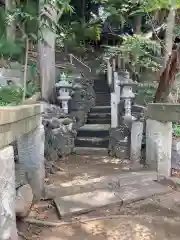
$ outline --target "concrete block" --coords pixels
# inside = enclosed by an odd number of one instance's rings
[[[136,121],[132,123],[131,134],[131,142],[130,149],[131,147],[130,154],[130,159],[133,164],[140,164],[141,156],[142,141],[143,137],[143,129],[144,125],[143,122],[139,121]]]
[[[172,138],[172,124],[171,122],[167,122],[165,123],[154,120],[148,119],[146,125],[146,163],[152,168],[157,170],[159,175],[161,175],[165,177],[169,177],[171,173],[171,158]]]

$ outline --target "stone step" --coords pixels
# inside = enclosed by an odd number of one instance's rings
[[[91,138],[87,137],[77,137],[75,140],[75,146],[78,147],[90,147],[97,148],[95,147],[102,148],[108,148],[109,142],[109,137],[104,138],[100,138],[94,137],[96,138],[89,137]]]
[[[94,82],[94,86],[93,87],[96,93],[97,92],[105,92],[110,93],[110,89],[108,85],[106,80],[102,81],[96,80]]]
[[[95,100],[96,106],[99,105],[99,106],[103,106],[110,105],[110,94],[108,93],[101,92],[103,93],[96,93]]]
[[[105,119],[111,119],[111,113],[96,113],[90,112],[88,116],[89,119],[96,119],[100,118]]]
[[[148,181],[152,181],[157,180],[157,172],[153,171],[142,171],[140,172],[131,172],[116,174],[92,178],[87,177],[87,179],[80,179],[82,180],[76,179],[69,181],[63,182],[57,185],[53,183],[54,184],[46,185],[45,187],[46,197],[52,199],[58,196],[58,197],[70,195],[78,194],[80,193],[94,191],[100,189],[112,189],[133,184],[144,183]]]
[[[108,206],[114,204],[126,204],[130,203],[151,197],[155,195],[163,194],[167,193],[171,191],[168,187],[161,185],[152,181],[148,181],[146,182],[141,182],[124,186],[114,189],[104,189],[83,193],[68,196],[60,197],[55,197],[54,201],[58,211],[61,218],[70,216],[89,212],[98,208]]]
[[[108,154],[108,148],[103,148],[87,147],[75,147],[73,151],[75,154],[80,155],[92,155],[107,156]]]
[[[111,106],[109,105],[103,106],[99,106],[97,105],[91,109],[91,113],[111,113]]]
[[[109,136],[109,132],[110,126],[109,124],[85,124],[84,126],[79,129],[78,134],[77,136],[80,137],[99,137],[104,138],[102,137],[107,137]]]
[[[92,118],[88,118],[87,120],[87,124],[111,124],[111,119],[101,118],[96,118],[98,119]]]

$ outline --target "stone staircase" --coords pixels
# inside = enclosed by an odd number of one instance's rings
[[[110,91],[109,87],[105,78],[100,79],[102,80],[95,80],[94,83],[94,88],[96,95],[96,106],[91,109],[91,111],[88,116],[87,123],[79,129],[77,137],[75,141],[75,153],[78,154],[95,154],[106,155],[108,154],[109,136],[109,130],[111,122],[111,118],[110,95]]]

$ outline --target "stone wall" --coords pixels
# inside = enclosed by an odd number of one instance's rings
[[[41,109],[39,104],[35,104],[33,105],[24,105],[12,107],[0,107],[0,151],[1,169],[0,176],[1,178],[0,185],[0,235],[2,240],[12,239],[17,240],[16,219],[16,215],[26,217],[32,204],[33,198],[39,201],[43,197],[44,187],[44,130],[41,124],[41,116],[40,118]],[[19,185],[17,191],[15,181],[17,176],[21,176],[21,173],[25,177],[27,182],[26,187]],[[19,158],[15,160],[18,162],[18,169],[16,168],[13,147],[8,145],[10,145],[15,141],[17,141]],[[24,185],[24,182],[20,184]]]
[[[59,157],[63,157],[68,155],[72,153],[74,148],[74,141],[76,137],[78,129],[85,124],[87,119],[87,115],[90,110],[95,104],[95,93],[93,87],[93,80],[83,77],[79,75],[71,76],[73,89],[71,94],[73,98],[69,102],[69,114],[65,114],[60,107],[60,103],[56,100],[56,105],[50,104],[45,104],[45,106],[42,117],[43,117],[43,124],[45,128],[45,152],[46,164],[47,172],[53,172],[52,166],[52,162],[57,161]]]
[[[65,156],[71,153],[74,147],[74,139],[76,135],[75,124],[75,123],[71,117],[63,112],[63,110],[58,106],[50,104],[46,104],[42,115],[43,119],[43,124],[45,128],[45,156],[46,160],[50,161],[54,161],[58,160],[59,157]]]

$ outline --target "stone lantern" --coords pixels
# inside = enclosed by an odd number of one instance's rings
[[[121,89],[121,93],[120,96],[121,100],[124,100],[124,107],[125,113],[123,117],[124,121],[124,123],[128,124],[128,125],[132,123],[135,119],[136,118],[132,116],[131,110],[132,100],[134,99],[135,95],[132,90],[132,87],[136,85],[136,83],[130,79],[129,72],[125,71],[121,71],[120,73],[120,77],[118,83]]]
[[[67,81],[67,77],[64,72],[63,74],[62,72],[61,78],[60,76],[60,80],[57,84],[56,82],[56,89],[57,89],[59,94],[58,99],[59,100],[60,100],[62,104],[62,108],[64,112],[68,114],[69,110],[68,105],[68,103],[71,98],[71,96],[72,84]]]

